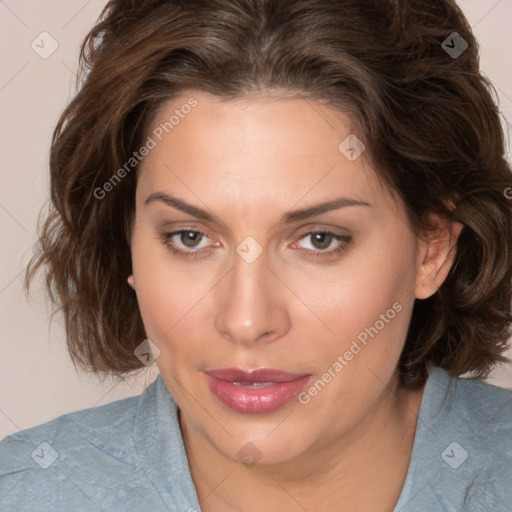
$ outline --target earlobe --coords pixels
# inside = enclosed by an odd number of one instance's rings
[[[436,228],[427,232],[422,239],[418,239],[418,263],[416,276],[415,297],[419,299],[425,299],[435,294],[445,280],[454,262],[457,249],[457,240],[463,228],[462,224],[458,222],[448,220],[434,214],[429,214],[429,220]]]
[[[135,289],[135,282],[133,274],[131,274],[127,279],[128,284],[134,289]]]

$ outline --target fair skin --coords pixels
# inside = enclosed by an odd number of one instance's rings
[[[256,98],[224,102],[202,92],[190,91],[167,104],[153,121],[156,128],[192,96],[199,102],[144,158],[138,176],[135,219],[132,236],[133,283],[147,335],[161,350],[156,362],[167,386],[179,406],[181,427],[192,476],[203,511],[253,511],[354,510],[392,511],[398,500],[407,472],[424,387],[412,392],[399,386],[397,365],[405,340],[414,301],[432,296],[445,279],[453,262],[455,241],[463,226],[431,216],[440,228],[429,237],[415,237],[406,218],[402,203],[394,200],[380,185],[364,153],[352,162],[337,147],[353,130],[350,118],[317,101],[276,96],[262,101]],[[214,368],[274,368],[311,376],[307,389],[347,352],[362,331],[373,326],[395,303],[402,307],[368,342],[307,404],[294,399],[272,412],[252,414],[231,410],[207,386],[205,371]],[[369,203],[338,208],[287,223],[282,218],[286,212],[304,209],[342,197]],[[160,197],[146,203],[149,196],[162,193],[209,212],[215,218],[206,220],[172,207]],[[236,248],[250,235],[263,251],[250,263],[238,254]],[[245,466],[237,453],[252,442],[260,458],[255,465]],[[310,232],[321,230],[351,238],[346,246],[332,236],[316,238]],[[185,257],[172,253],[170,246],[186,252],[202,250],[199,257]],[[164,244],[163,235],[181,230],[205,233],[168,237]]]

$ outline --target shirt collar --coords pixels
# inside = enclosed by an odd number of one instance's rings
[[[191,475],[178,418],[178,407],[169,391],[160,373],[156,379],[142,394],[136,416],[134,430],[135,444],[143,469],[167,506],[171,509],[200,510],[197,496]]]

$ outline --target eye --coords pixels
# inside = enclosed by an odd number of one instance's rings
[[[213,249],[203,242],[209,238],[206,234],[200,231],[189,229],[184,229],[170,233],[164,233],[161,238],[162,241],[167,248],[175,255],[183,257],[200,257],[209,254]]]
[[[319,230],[309,232],[302,236],[299,241],[294,244],[306,258],[322,258],[327,260],[335,258],[345,251],[351,242],[351,237],[334,233],[326,230]],[[191,229],[184,229],[173,232],[161,234],[161,240],[167,249],[177,256],[186,258],[191,257],[195,258],[204,257],[210,254],[214,249],[211,244],[206,243],[210,238],[203,232]],[[300,245],[301,241],[307,241],[309,238],[309,243],[304,244],[306,247]]]
[[[341,235],[325,230],[318,230],[306,233],[295,245],[300,245],[298,246],[304,250],[301,251],[306,257],[321,258],[329,259],[337,256],[347,249],[352,240],[350,236]],[[309,238],[309,243],[307,243],[301,247],[300,244],[301,241],[308,241]]]

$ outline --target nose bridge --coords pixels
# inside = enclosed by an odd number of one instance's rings
[[[280,294],[275,282],[275,278],[267,267],[267,259],[265,254],[261,254],[255,260],[245,259],[242,251],[235,256],[232,270],[229,274],[221,293],[218,303],[215,322],[218,332],[230,341],[246,345],[262,341],[271,341],[282,335],[288,329],[288,320],[285,306],[280,299]],[[244,248],[241,243],[239,249]]]

